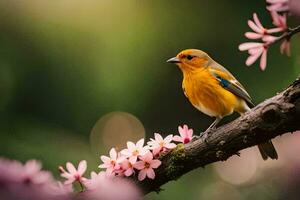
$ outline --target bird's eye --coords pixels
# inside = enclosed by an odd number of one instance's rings
[[[188,54],[186,58],[189,60],[192,60],[194,56],[189,55]]]

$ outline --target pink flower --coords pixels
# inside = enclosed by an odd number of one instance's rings
[[[250,55],[246,61],[246,65],[249,66],[253,64],[259,57],[261,57],[260,64],[261,69],[264,70],[265,70],[267,62],[267,55],[268,45],[263,43],[252,42],[249,42],[239,45],[239,49],[240,51],[244,51],[247,50]]]
[[[271,40],[272,37],[275,37],[268,34],[279,32],[282,31],[282,28],[276,28],[268,29],[264,28],[259,19],[256,13],[254,13],[253,16],[253,22],[252,20],[248,20],[248,23],[249,27],[255,32],[246,32],[245,35],[248,39],[261,39],[265,41],[267,40]]]
[[[41,171],[41,163],[35,160],[29,160],[24,164],[22,172],[20,175],[20,178],[24,180],[25,182],[29,182],[37,184],[41,184],[49,181],[52,180],[51,175],[50,173],[45,171]]]
[[[268,4],[267,8],[269,11],[284,12],[289,11],[289,0],[266,0],[269,5]]]
[[[295,18],[296,16],[299,21],[300,19],[300,1],[298,0],[290,0],[289,3],[291,15],[292,14]]]
[[[173,140],[179,142],[186,144],[188,143],[192,140],[193,134],[193,129],[189,129],[187,125],[182,126],[184,127],[179,126],[178,129],[178,131],[180,135],[181,136],[177,136],[177,135],[173,137]]]
[[[273,25],[274,25],[279,28],[276,29],[281,30],[278,32],[283,31],[287,30],[288,26],[287,28],[287,19],[286,14],[281,15],[276,12],[272,11],[271,14],[271,16],[273,21]]]
[[[85,160],[81,160],[83,161],[80,161],[77,170],[75,167],[72,163],[68,162],[66,163],[66,167],[67,171],[61,166],[60,165],[59,169],[61,172],[61,176],[67,179],[64,183],[65,184],[70,184],[76,181],[82,183],[87,180],[87,179],[83,177],[83,175],[85,172],[87,168],[87,163]]]
[[[121,156],[118,156],[118,154],[114,147],[112,148],[109,153],[110,157],[104,156],[103,155],[100,157],[103,163],[104,164],[99,165],[99,168],[106,168],[106,173],[108,174],[112,174],[114,171],[119,169],[120,168],[120,164],[125,158]]]
[[[101,172],[98,174],[94,172],[94,173],[91,174],[91,178],[86,186],[86,190],[83,192],[78,194],[79,199],[100,200],[98,199],[105,200],[140,200],[142,196],[141,192],[137,186],[131,181],[127,179],[113,176],[107,176],[106,172]]]
[[[280,50],[281,54],[287,54],[285,55],[290,56],[291,52],[290,54],[290,41],[286,39],[282,42],[282,43],[280,47]]]
[[[163,138],[160,134],[156,133],[154,133],[154,139],[151,138],[149,142],[147,143],[150,147],[149,148],[153,150],[153,154],[156,155],[162,151],[172,149],[176,147],[176,144],[170,142],[173,140],[173,135],[168,135],[167,137]]]
[[[138,156],[142,156],[146,154],[149,151],[147,146],[144,147],[144,139],[141,139],[135,144],[132,142],[131,141],[127,142],[127,149],[122,150],[121,153],[123,155],[127,158],[131,158],[136,161]]]
[[[121,171],[122,171],[121,173],[128,177],[132,175],[133,173],[134,175],[134,164],[136,163],[136,159],[133,157],[128,158],[130,159],[124,159],[124,160],[121,164]]]
[[[63,186],[56,182],[50,172],[41,170],[41,163],[35,160],[30,160],[23,164],[21,162],[0,158],[0,199],[11,200],[19,199],[26,200],[24,199],[37,200],[70,200],[73,190],[66,185]]]
[[[141,171],[139,172],[138,176],[138,180],[141,181],[145,179],[147,177],[151,179],[154,179],[155,177],[155,173],[153,169],[154,169],[158,168],[161,164],[161,161],[156,159],[153,160],[153,156],[151,152],[149,152],[144,155],[145,156],[140,157],[140,160],[142,161],[139,161],[134,164],[134,168],[135,168]]]

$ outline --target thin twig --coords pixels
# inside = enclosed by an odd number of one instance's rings
[[[273,42],[268,45],[274,44],[281,41],[285,39],[289,41],[293,35],[294,35],[300,32],[300,25],[294,28],[288,28],[286,32],[285,32],[280,36]]]

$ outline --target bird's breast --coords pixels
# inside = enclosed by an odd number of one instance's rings
[[[184,74],[184,77],[182,85],[184,89],[185,94],[193,106],[205,114],[214,117],[222,117],[231,114],[236,106],[239,100],[235,95],[223,88],[215,78],[206,70],[201,71],[196,73],[190,74]]]

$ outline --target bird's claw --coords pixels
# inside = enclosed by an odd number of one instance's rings
[[[199,136],[202,140],[203,141],[206,143],[208,143],[207,138],[208,138],[208,134],[206,130],[205,132],[200,133],[200,136]]]

